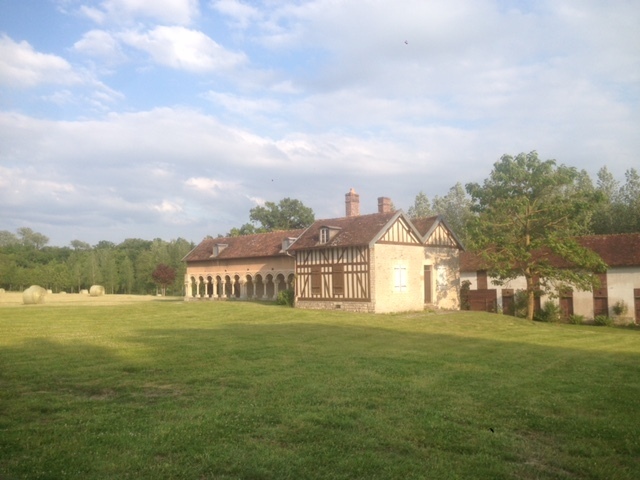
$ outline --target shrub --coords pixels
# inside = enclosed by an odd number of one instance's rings
[[[526,318],[527,314],[528,302],[528,295],[526,290],[519,290],[515,292],[514,299],[514,308],[515,316],[521,318]]]
[[[467,280],[462,282],[460,290],[461,304],[461,310],[470,310],[470,305],[469,301],[468,294],[470,290],[471,282]]]
[[[573,314],[569,316],[569,323],[572,324],[577,325],[581,325],[584,321],[584,316],[575,314]]]
[[[616,302],[612,308],[614,314],[617,316],[625,315],[628,311],[628,308],[625,302],[621,300],[621,301]]]
[[[294,303],[295,294],[293,288],[288,288],[290,289],[283,290],[279,292],[277,298],[276,302],[278,305],[282,305],[286,306],[293,307]]]
[[[561,315],[561,311],[559,305],[551,301],[546,301],[541,311],[536,314],[535,320],[543,322],[559,322]]]
[[[596,315],[594,319],[594,324],[598,326],[609,326],[613,325],[613,321],[609,316],[605,315]]]

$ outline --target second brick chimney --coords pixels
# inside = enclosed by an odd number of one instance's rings
[[[381,213],[387,213],[392,211],[392,206],[391,199],[386,197],[379,197],[378,200],[378,212]]]

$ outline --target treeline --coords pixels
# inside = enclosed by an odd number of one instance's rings
[[[103,285],[109,294],[154,294],[162,289],[154,282],[153,273],[159,265],[167,265],[176,271],[175,281],[166,287],[166,295],[183,295],[186,266],[181,260],[195,245],[181,238],[167,242],[158,238],[151,241],[139,239],[127,239],[118,245],[104,240],[93,246],[78,240],[71,241],[70,247],[58,247],[46,246],[49,241],[47,237],[28,228],[20,228],[16,234],[6,231],[0,231],[0,287],[10,290],[20,291],[35,283],[54,292],[77,293],[84,289],[89,289],[91,285]]]
[[[640,232],[640,176],[635,168],[626,171],[624,182],[617,181],[605,166],[598,171],[595,183],[585,170],[577,172],[577,180],[571,188],[578,189],[594,200],[589,206],[589,213],[585,218],[581,234],[615,234]],[[430,200],[424,192],[420,192],[415,198],[414,204],[406,211],[411,218],[426,217],[441,214],[447,222],[465,245],[469,243],[469,222],[474,216],[473,203],[463,184],[457,183],[443,197],[437,196]]]

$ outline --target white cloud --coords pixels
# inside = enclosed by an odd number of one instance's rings
[[[21,88],[32,87],[42,84],[77,84],[83,82],[81,77],[66,60],[56,55],[37,52],[27,41],[16,42],[6,35],[1,35],[0,40],[0,83],[8,86]]]
[[[191,23],[199,14],[199,0],[104,0],[99,7],[81,6],[81,12],[98,24],[102,24],[107,21],[119,23],[127,23],[147,19],[173,24],[186,25]]]
[[[244,116],[252,116],[258,114],[273,113],[277,113],[282,107],[281,103],[275,100],[267,98],[248,98],[233,94],[210,91],[203,95],[206,99],[222,106],[227,110],[236,114],[240,114]]]
[[[241,29],[247,28],[252,22],[261,16],[258,9],[236,0],[218,0],[212,2],[212,7],[219,12],[231,19],[234,26]]]
[[[229,52],[202,32],[176,26],[171,27],[159,26],[149,31],[142,33],[135,31],[131,31],[120,34],[120,38],[129,45],[148,53],[156,63],[173,68],[199,73],[234,69],[246,62],[245,54]]]
[[[79,53],[93,57],[96,57],[108,63],[117,63],[124,60],[125,56],[121,49],[119,41],[109,32],[102,30],[92,30],[85,33],[82,38],[73,44],[73,50]]]

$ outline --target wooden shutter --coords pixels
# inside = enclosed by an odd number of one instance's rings
[[[344,296],[344,266],[341,264],[334,264],[332,267],[332,272],[333,296]]]

